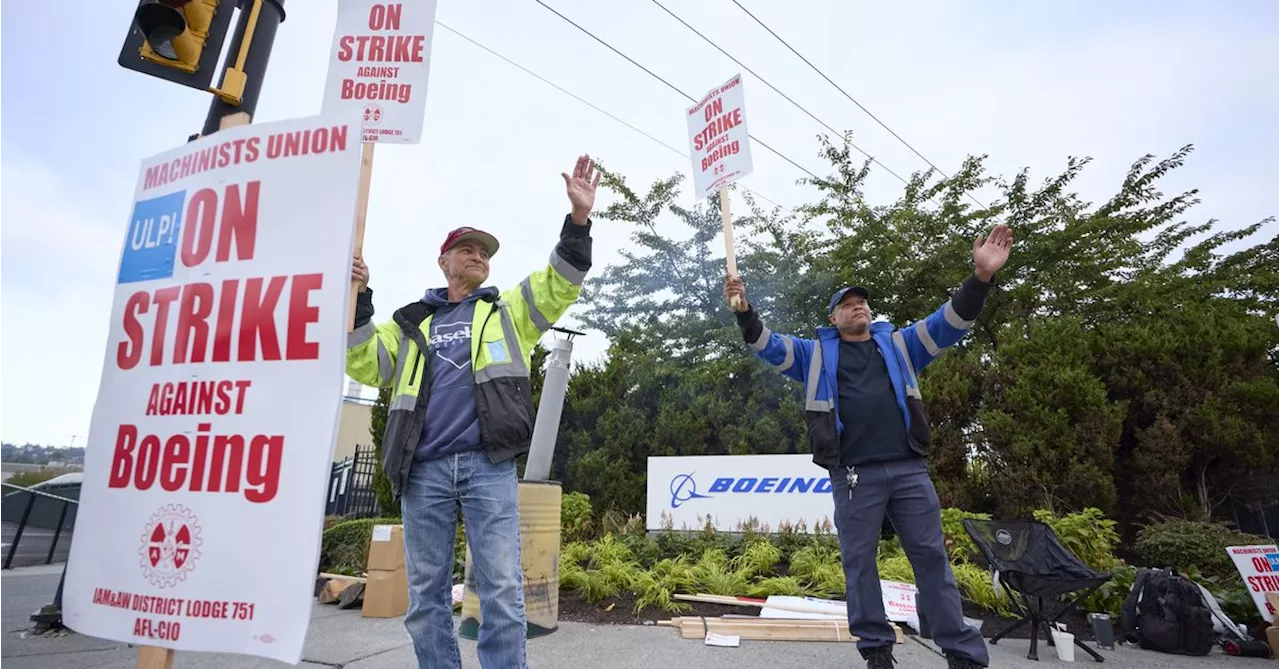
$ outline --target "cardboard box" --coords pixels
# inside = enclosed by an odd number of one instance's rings
[[[384,618],[403,616],[407,613],[409,601],[407,573],[403,567],[393,571],[369,571],[365,585],[362,613],[363,617]]]
[[[405,569],[405,556],[403,530],[403,525],[375,525],[372,530],[368,559],[366,567],[367,571],[392,571]]]

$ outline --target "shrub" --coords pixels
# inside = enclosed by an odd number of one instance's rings
[[[990,572],[983,568],[972,563],[961,563],[953,565],[953,572],[962,597],[967,600],[989,611],[1008,617],[1013,617],[1016,613],[1013,605],[1008,596],[998,596],[994,589]]]
[[[15,486],[29,488],[67,473],[71,473],[79,470],[67,468],[61,469],[53,469],[47,468],[39,471],[21,472],[16,473],[5,482]]]
[[[972,513],[953,508],[943,508],[941,512],[942,527],[944,538],[944,542],[952,562],[961,561],[970,562],[980,554],[977,547],[963,526],[962,521],[968,519],[990,520],[990,514],[980,513]]]
[[[590,537],[593,527],[593,515],[589,495],[579,492],[569,492],[562,495],[561,508],[561,524],[562,536],[565,541],[577,541],[584,540]]]
[[[720,595],[739,596],[749,589],[749,576],[744,572],[733,569],[725,552],[718,549],[707,549],[698,562],[690,571],[694,585],[700,592]]]
[[[1101,510],[1090,507],[1081,512],[1072,514],[1059,518],[1049,511],[1041,510],[1034,511],[1034,518],[1038,521],[1050,526],[1066,548],[1071,551],[1085,563],[1095,570],[1106,572],[1114,568],[1119,563],[1113,552],[1114,548],[1119,542],[1119,536],[1115,529],[1117,522],[1105,518]]]
[[[758,539],[746,545],[742,553],[733,560],[735,568],[750,577],[770,575],[782,557],[781,551],[769,541],[765,539]]]
[[[1268,538],[1239,532],[1221,524],[1178,520],[1170,520],[1148,526],[1139,531],[1135,545],[1136,552],[1144,565],[1154,567],[1172,567],[1183,572],[1196,568],[1207,577],[1213,578],[1224,584],[1239,582],[1238,572],[1226,550],[1226,546],[1262,544],[1271,545],[1276,543]]]
[[[1087,613],[1107,613],[1115,619],[1119,618],[1124,601],[1132,589],[1138,569],[1130,565],[1118,564],[1110,570],[1112,578],[1103,584],[1093,593],[1082,601],[1082,607]]]
[[[801,596],[809,593],[799,580],[792,576],[765,578],[750,586],[747,592],[749,597],[766,598],[772,595]]]
[[[881,559],[878,563],[878,568],[881,579],[906,583],[914,583],[914,572],[906,555],[898,555]]]
[[[354,519],[339,523],[323,532],[320,565],[321,570],[335,573],[358,574],[365,570],[368,560],[368,551],[373,526],[383,524],[400,524],[400,518]]]

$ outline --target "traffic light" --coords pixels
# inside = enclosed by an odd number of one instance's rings
[[[208,90],[213,79],[237,0],[140,0],[134,14],[133,21],[118,60],[122,67],[202,90]]]

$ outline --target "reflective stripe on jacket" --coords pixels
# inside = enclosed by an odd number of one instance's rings
[[[900,330],[887,321],[870,324],[870,332],[886,363],[892,387],[907,430],[908,444],[917,453],[926,454],[931,442],[931,434],[918,383],[918,373],[939,356],[942,350],[959,342],[969,330],[981,309],[991,285],[971,275],[944,305],[924,319]],[[805,385],[805,415],[814,463],[828,469],[840,465],[840,436],[844,429],[837,407],[839,394],[836,385],[840,337],[835,327],[823,327],[816,331],[817,339],[808,339],[774,333],[761,322],[753,308],[737,317],[745,338],[758,356],[789,378]]]
[[[591,261],[590,226],[574,226],[566,217],[561,236],[548,265],[496,297],[483,297],[475,303],[470,342],[476,405],[482,443],[492,463],[504,462],[528,451],[535,417],[529,373],[531,353],[542,334],[548,330],[578,298]],[[398,309],[390,321],[374,326],[371,288],[359,294],[355,331],[348,335],[347,374],[356,381],[369,386],[394,388],[382,443],[382,466],[397,499],[404,489],[429,406],[430,382],[427,334],[434,309],[420,300]]]

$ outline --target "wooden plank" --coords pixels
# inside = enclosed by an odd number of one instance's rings
[[[766,599],[704,594],[674,594],[673,598],[685,601],[743,606],[763,607],[766,603]]]
[[[320,573],[319,577],[327,579],[340,579],[363,583],[367,583],[367,577],[328,573]]]
[[[140,646],[138,656],[137,669],[173,669],[175,652],[171,649],[152,646]]]
[[[355,223],[354,256],[363,259],[363,244],[365,231],[371,181],[375,143],[364,143],[362,147],[361,160],[361,172],[359,178],[357,206]],[[353,332],[357,297],[356,281],[352,278],[349,297],[348,332]]]
[[[224,130],[233,127],[249,124],[251,120],[250,116],[247,112],[239,111],[219,118],[219,129]]]
[[[666,626],[679,627],[683,638],[692,639],[702,639],[708,631],[728,635],[736,635],[743,639],[756,640],[825,641],[847,642],[857,641],[857,637],[849,634],[847,622],[843,621],[730,618],[705,618],[686,616],[664,621]],[[905,642],[905,637],[897,624],[889,623],[894,630],[896,643],[901,644]]]

